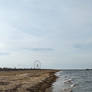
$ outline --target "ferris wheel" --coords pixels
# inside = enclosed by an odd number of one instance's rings
[[[41,69],[41,62],[38,60],[37,59],[34,63],[34,68],[37,69]]]

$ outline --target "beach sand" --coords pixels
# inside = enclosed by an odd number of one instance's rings
[[[0,71],[0,92],[45,92],[46,88],[50,87],[52,83],[56,80],[56,76],[53,74],[59,71],[57,70],[47,70],[43,69],[45,70],[18,70],[12,71],[14,70],[8,71]]]

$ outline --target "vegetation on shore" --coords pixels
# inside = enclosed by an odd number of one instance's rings
[[[3,68],[5,69],[1,69],[0,76],[0,92],[45,92],[41,90],[45,90],[47,87],[51,86],[52,82],[55,81],[56,77],[54,74],[55,73],[59,70],[42,69],[13,69],[7,68],[9,69]]]

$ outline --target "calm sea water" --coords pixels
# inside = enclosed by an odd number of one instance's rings
[[[58,77],[55,83],[53,83],[51,90],[51,92],[92,92],[92,70],[63,70],[65,71],[61,71],[56,74]]]

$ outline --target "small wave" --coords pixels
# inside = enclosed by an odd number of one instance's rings
[[[92,83],[92,81],[91,80],[87,80],[84,82],[88,83]]]

